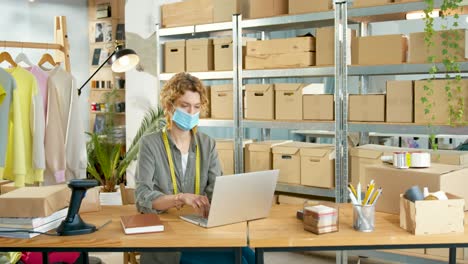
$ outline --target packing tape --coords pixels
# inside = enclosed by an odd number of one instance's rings
[[[426,168],[431,166],[431,158],[430,153],[424,152],[412,152],[410,153],[411,157],[411,161],[410,166],[412,168]]]

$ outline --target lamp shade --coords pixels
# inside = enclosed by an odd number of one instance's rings
[[[124,48],[120,48],[120,46],[117,46],[115,54],[112,56],[111,61],[112,59],[112,64],[111,68],[113,72],[122,73],[120,72],[125,72],[131,69],[136,66],[139,62],[139,58],[135,51],[131,49]]]

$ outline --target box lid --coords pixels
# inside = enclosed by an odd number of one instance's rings
[[[228,37],[224,38],[214,38],[213,41],[213,45],[219,45],[232,44],[233,40],[232,37]],[[246,46],[247,41],[254,41],[258,40],[256,38],[244,37],[242,38],[243,46]]]
[[[462,166],[433,163],[430,168],[413,168],[405,169],[404,172],[409,176],[417,174],[422,175],[434,176],[435,175],[442,175],[461,170],[468,169]],[[381,164],[379,165],[371,165],[366,167],[371,171],[380,170],[380,171],[395,172],[401,174],[402,170],[396,168],[389,164]]]
[[[318,144],[302,142],[290,142],[292,143],[287,143],[279,145],[273,147],[272,152],[275,154],[288,154],[293,155],[298,153],[301,148],[312,148],[310,147],[316,148],[330,146],[332,145],[324,144]]]
[[[204,46],[209,45],[213,43],[213,41],[212,39],[202,38],[200,39],[190,39],[186,40],[186,43],[187,47],[194,46]]]
[[[325,84],[323,83],[313,83],[307,85],[302,89],[302,93],[303,95],[316,94],[324,94],[325,92]]]
[[[431,158],[432,162],[454,165],[468,165],[468,152],[466,151],[441,150],[437,150],[439,151],[431,151]]]
[[[322,158],[328,155],[330,160],[335,158],[335,154],[334,147],[330,147],[322,146],[324,147],[302,148],[301,147],[300,154],[301,156],[314,157],[318,157]]]
[[[234,140],[232,139],[216,139],[216,149],[221,150],[234,150]],[[251,139],[244,139],[243,141],[243,145],[244,147],[248,144],[253,143],[253,140]]]
[[[367,144],[362,146],[356,147],[350,149],[350,155],[352,156],[366,158],[375,159],[379,158],[383,155],[391,154],[395,151],[400,151],[405,149],[394,147],[378,145],[371,144]]]
[[[212,85],[211,87],[211,91],[216,92],[233,92],[233,84],[224,84],[222,85]]]
[[[290,143],[293,141],[291,140],[270,140],[272,141],[267,141],[257,142],[251,143],[246,146],[250,152],[269,152],[273,147],[278,146],[284,144]]]
[[[170,48],[171,47],[185,47],[186,41],[184,40],[176,40],[174,41],[168,41],[164,43],[166,47]]]
[[[247,93],[253,93],[260,92],[265,93],[272,89],[273,85],[274,84],[248,84],[244,86]]]
[[[304,87],[304,84],[300,83],[283,83],[281,84],[275,84],[275,91],[298,91]]]

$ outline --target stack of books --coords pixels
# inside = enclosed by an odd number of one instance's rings
[[[310,206],[304,207],[303,213],[303,217],[304,229],[313,233],[318,234],[322,234],[327,233],[334,232],[338,231],[338,210],[335,208],[323,205],[316,205],[314,206]]]
[[[65,218],[69,209],[67,207],[56,212],[51,215],[46,217],[26,218],[18,218],[14,217],[10,218],[6,217],[0,217],[0,237],[21,238],[32,238],[46,232],[47,232],[58,227]]]

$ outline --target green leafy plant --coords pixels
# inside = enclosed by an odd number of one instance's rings
[[[146,114],[141,123],[136,135],[126,153],[122,151],[123,144],[116,142],[110,132],[106,134],[86,133],[90,136],[90,140],[87,144],[88,160],[87,170],[91,176],[101,183],[103,192],[114,192],[117,184],[121,183],[126,170],[132,161],[136,160],[138,155],[140,141],[143,136],[150,133],[161,131],[165,125],[164,113],[162,109],[150,109]]]
[[[424,20],[425,24],[425,45],[428,52],[437,45],[441,45],[441,54],[430,54],[427,59],[427,63],[431,64],[429,71],[430,76],[427,83],[424,87],[425,95],[419,98],[424,105],[424,114],[429,117],[428,125],[430,129],[430,141],[433,148],[438,149],[435,139],[435,130],[433,123],[436,118],[433,109],[436,105],[434,93],[435,93],[433,80],[435,80],[437,74],[443,74],[446,80],[444,88],[447,98],[447,103],[449,115],[448,124],[452,126],[464,124],[464,99],[461,86],[460,64],[459,63],[461,51],[461,47],[458,43],[461,39],[460,33],[457,29],[459,16],[457,12],[460,7],[461,0],[443,0],[440,9],[440,15],[442,19],[441,33],[434,30],[434,18],[430,15],[434,10],[434,0],[424,0],[427,5],[425,11],[425,16]],[[439,68],[436,62],[442,62],[443,67]],[[453,17],[453,22],[449,23],[449,17]]]

